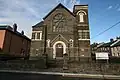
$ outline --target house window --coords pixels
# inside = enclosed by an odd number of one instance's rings
[[[32,39],[35,39],[35,33],[32,33]]]
[[[118,53],[118,56],[120,56],[120,53]]]
[[[104,50],[105,51],[107,51],[105,47]]]
[[[25,55],[25,51],[22,47],[21,51],[21,55],[24,56]]]
[[[116,46],[118,52],[119,49],[118,46],[117,48]]]
[[[42,31],[33,31],[32,34],[32,40],[42,40]]]
[[[89,30],[78,30],[79,39],[89,39]]]
[[[115,53],[113,53],[113,56],[115,56]]]
[[[37,33],[37,39],[40,39],[40,33]]]
[[[102,51],[102,48],[99,50]]]

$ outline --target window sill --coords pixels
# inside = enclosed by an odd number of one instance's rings
[[[37,39],[32,39],[32,41],[41,41],[43,40]]]
[[[89,39],[77,39],[80,40],[91,40]]]

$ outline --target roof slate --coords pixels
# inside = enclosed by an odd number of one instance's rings
[[[44,21],[42,21],[36,24],[37,25],[32,26],[32,28],[39,27],[43,27]]]
[[[8,25],[0,25],[0,30],[7,30],[21,37],[23,37],[28,40],[31,41],[27,36],[23,35],[19,32],[18,31],[14,32],[12,27]]]
[[[91,47],[97,47],[98,44],[97,43],[93,43],[92,45],[91,43]]]
[[[120,46],[120,41],[117,42],[117,43],[112,46],[113,47],[115,47]]]
[[[68,11],[71,15],[75,16],[71,11],[66,8],[63,4],[60,3],[52,10],[43,18],[44,20],[54,11],[58,8],[61,7]]]
[[[44,20],[54,11],[58,8],[60,7],[63,8],[68,11],[71,15],[76,16],[74,14],[63,5],[60,3],[52,10],[43,18]],[[41,27],[43,27],[44,21],[42,21],[36,24],[37,25],[32,26],[32,28]]]
[[[99,47],[111,47],[109,46],[115,42],[116,41],[112,41],[112,42],[105,43]]]
[[[10,27],[9,25],[0,25],[0,29]]]

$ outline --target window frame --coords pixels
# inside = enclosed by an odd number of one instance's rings
[[[32,31],[32,34],[35,33],[35,37],[34,40],[32,35],[32,41],[38,41],[42,40],[42,31]],[[37,35],[39,34],[39,39]]]
[[[53,29],[52,27],[53,30],[51,31],[56,32],[66,32],[67,30],[66,25],[67,19],[66,21],[66,16],[62,13],[58,13],[53,17],[52,22]],[[64,18],[60,19],[59,18],[59,14],[60,15]],[[57,21],[59,25],[55,26],[57,25],[56,24],[55,19]],[[61,23],[61,27],[57,27],[60,26]],[[56,18],[57,16],[58,18]],[[60,23],[59,21],[60,20]]]
[[[78,34],[79,38],[78,40],[90,40],[89,37],[89,30],[78,30]]]
[[[85,17],[84,19],[85,15],[87,15],[87,13],[85,11],[81,10],[80,9],[77,13],[77,14],[79,17],[79,22],[82,23],[86,21],[84,21]]]

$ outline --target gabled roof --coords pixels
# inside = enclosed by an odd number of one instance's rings
[[[74,16],[74,14],[63,5],[60,3],[52,10],[43,18],[44,20],[54,11],[58,8],[60,7],[65,9],[66,10],[72,15]]]
[[[101,46],[99,47],[109,47],[116,41],[112,41],[112,42],[105,43]]]
[[[12,31],[13,29],[11,26],[7,25],[0,25],[0,30],[7,30],[5,29],[10,30]]]
[[[20,32],[16,31],[14,32],[12,27],[8,25],[0,25],[0,30],[7,30],[21,37],[23,37],[28,40],[31,41],[27,36],[21,34]]]
[[[11,26],[8,25],[0,25],[0,29],[3,29]]]
[[[120,40],[118,43],[112,46],[113,47],[115,47],[120,46]]]
[[[104,44],[106,43],[101,42],[103,43],[99,43],[97,46],[97,48],[99,48]]]
[[[37,25],[32,26],[32,28],[37,27],[42,27],[44,23],[44,21],[42,21],[36,24]]]
[[[120,46],[120,39],[118,39],[115,43],[111,45],[111,47],[115,47]]]
[[[92,48],[97,47],[98,43],[95,43],[91,44],[91,46]]]

